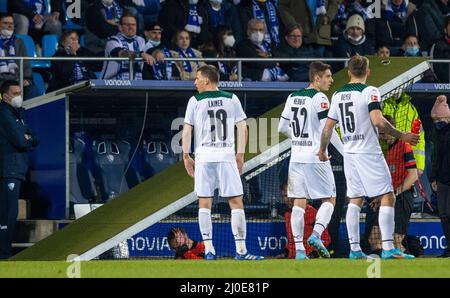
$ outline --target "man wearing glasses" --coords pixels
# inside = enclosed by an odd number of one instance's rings
[[[130,74],[130,61],[105,61],[103,66],[102,79],[133,80],[142,80],[142,71],[144,62],[150,65],[155,64],[155,59],[149,54],[144,52],[145,46],[145,39],[136,35],[137,29],[137,21],[135,16],[126,14],[121,17],[119,27],[119,33],[109,38],[105,50],[105,57],[112,57],[143,58],[143,61],[135,62],[133,66],[134,71],[131,77]]]
[[[315,54],[312,48],[303,45],[303,30],[299,24],[295,24],[287,28],[284,38],[283,42],[276,48],[275,53],[275,57],[284,58],[314,58]],[[290,77],[291,81],[308,81],[308,77],[309,63],[307,62],[291,61],[293,62],[280,62],[280,66],[284,71]]]

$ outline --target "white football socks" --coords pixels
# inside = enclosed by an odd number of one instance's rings
[[[198,214],[198,218],[199,226],[205,248],[205,254],[211,253],[215,254],[215,251],[212,240],[212,229],[211,210],[207,208],[199,208]]]
[[[304,226],[304,218],[305,210],[302,208],[297,206],[293,206],[292,210],[291,219],[291,227],[295,244],[296,250],[300,250],[304,251],[305,249],[303,242]]]
[[[247,254],[246,243],[245,244],[246,238],[246,224],[245,213],[243,209],[232,209],[231,212],[231,220],[232,232],[235,240],[236,248],[236,252],[239,254],[243,255]]]
[[[350,249],[353,251],[361,251],[360,242],[360,237],[359,220],[361,208],[355,204],[351,203],[349,203],[347,208],[346,219],[346,223],[349,240],[350,245]]]
[[[320,238],[323,232],[326,228],[330,221],[334,210],[334,206],[332,203],[328,202],[323,202],[325,203],[322,203],[317,213],[315,221],[314,230],[313,232]]]
[[[378,218],[382,241],[382,246],[383,250],[389,250],[394,249],[394,243],[393,245],[395,223],[394,218],[394,207],[385,206],[381,206],[379,210],[379,218]]]

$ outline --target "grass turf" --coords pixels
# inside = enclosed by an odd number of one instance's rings
[[[73,254],[80,255],[99,244],[103,242],[169,204],[193,191],[193,180],[185,172],[183,164],[179,162],[122,195],[117,199],[111,201],[102,207],[97,209],[54,234],[14,256],[12,260],[22,261],[53,260],[65,260],[68,255]],[[412,67],[424,61],[424,58],[414,58],[396,57],[391,59],[391,63],[387,66],[382,65],[378,57],[370,57],[372,74],[367,83],[375,86],[379,86],[400,75]],[[347,70],[344,69],[334,75],[335,82],[327,95],[331,94],[348,80]],[[279,118],[284,105],[280,105],[263,114],[258,118]],[[266,144],[276,145],[272,139],[268,132]],[[246,153],[246,160],[255,157],[258,153]],[[249,142],[257,142],[258,135],[249,136]],[[271,132],[271,121],[268,121],[267,131]],[[286,138],[281,136],[280,141]]]
[[[144,277],[155,278],[278,278],[297,278],[304,277],[317,278],[321,277],[336,278],[367,278],[367,269],[373,264],[362,260],[355,261],[344,259],[317,259],[304,261],[286,260],[273,260],[251,261],[219,260],[215,261],[177,260],[134,260],[112,261],[93,261],[81,262],[79,271],[82,278],[105,278],[109,277],[126,278],[140,278]],[[381,260],[380,272],[381,278],[409,277],[422,278],[426,277],[435,278],[450,277],[450,259],[423,258],[412,260]],[[9,262],[0,262],[0,278],[11,277],[50,277],[65,278],[68,267],[71,263],[60,261],[11,261]]]

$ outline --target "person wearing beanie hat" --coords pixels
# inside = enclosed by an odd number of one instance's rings
[[[365,35],[365,24],[363,18],[358,14],[353,14],[347,21],[346,28],[344,31],[342,36],[338,38],[336,42],[333,46],[333,56],[336,57],[349,58],[357,54],[362,56],[367,55],[371,55],[375,54],[375,49],[373,41]]]
[[[450,240],[450,144],[450,111],[447,102],[447,98],[444,94],[437,97],[437,98],[431,112],[431,117],[434,123],[433,141],[432,167],[430,180],[433,191],[437,192],[438,210],[444,235],[448,244]],[[450,245],[448,245],[441,257],[450,258]]]

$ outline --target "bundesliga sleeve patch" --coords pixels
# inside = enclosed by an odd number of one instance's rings
[[[376,95],[371,95],[371,101],[374,102],[378,102],[379,100],[378,96]]]
[[[322,102],[321,104],[321,108],[324,109],[328,109],[329,107],[328,103]]]

